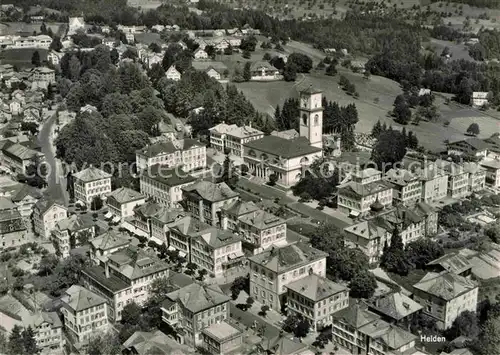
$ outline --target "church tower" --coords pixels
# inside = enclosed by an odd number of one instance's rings
[[[299,102],[300,122],[300,136],[307,138],[312,146],[319,148],[323,148],[323,139],[322,134],[323,118],[322,95],[322,91],[314,89],[311,85],[309,88],[300,92]]]

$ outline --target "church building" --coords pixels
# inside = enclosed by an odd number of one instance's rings
[[[294,185],[300,180],[304,167],[309,166],[314,160],[323,157],[323,138],[322,131],[323,119],[322,92],[311,87],[300,92],[300,131],[298,137],[284,135],[274,134],[244,144],[243,158],[249,169],[249,173],[264,180],[269,180],[270,175],[274,174],[278,177],[277,184],[289,187]]]

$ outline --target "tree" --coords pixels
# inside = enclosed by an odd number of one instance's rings
[[[430,239],[422,238],[412,242],[408,243],[406,246],[405,254],[408,261],[418,269],[423,269],[426,264],[444,255],[444,250],[442,246],[438,243]]]
[[[470,339],[475,339],[479,336],[480,330],[478,323],[478,318],[476,313],[466,310],[461,312],[458,316],[453,322],[452,326],[446,332],[446,336],[448,340],[452,340],[460,336],[463,336]]]
[[[374,294],[375,290],[377,286],[375,277],[369,271],[365,271],[357,274],[351,281],[349,285],[350,291],[350,296],[356,298],[371,298]]]
[[[303,318],[298,323],[295,329],[294,328],[294,333],[295,337],[299,338],[303,338],[307,336],[310,330],[310,324],[308,320]]]
[[[50,45],[49,49],[53,51],[59,52],[62,50],[63,46],[61,42],[61,40],[59,36],[55,36],[52,41]]]
[[[34,335],[33,329],[29,325],[22,333],[22,338],[24,349],[24,354],[32,355],[37,353],[39,352]]]
[[[251,308],[254,303],[254,299],[252,297],[248,297],[246,301],[246,305],[249,307],[247,308]]]
[[[496,354],[500,353],[500,317],[489,317],[484,324],[481,330],[481,332],[476,342],[473,347],[479,355],[485,355]]]
[[[9,350],[8,354],[23,354],[24,352],[24,347],[22,333],[22,329],[19,325],[14,325],[9,336],[9,344],[8,346]]]
[[[469,125],[466,132],[471,135],[477,136],[480,132],[479,125],[477,123],[473,123]]]
[[[411,118],[411,111],[408,104],[403,95],[398,95],[395,100],[393,113],[395,117],[396,122],[405,125],[409,123]]]
[[[283,75],[285,81],[295,81],[297,76],[297,66],[293,63],[289,61],[288,61],[285,66],[284,68]]]
[[[406,257],[404,250],[404,245],[398,228],[396,226],[392,232],[390,245],[384,249],[380,264],[383,269],[403,275],[407,275],[410,269],[410,265]]]
[[[41,63],[40,53],[36,50],[33,54],[31,60],[32,65],[36,67],[38,67],[42,64]]]
[[[134,302],[126,304],[122,311],[122,318],[121,322],[124,324],[132,325],[136,325],[138,324],[141,317],[142,313],[141,307]]]
[[[148,77],[149,77],[152,83],[153,87],[157,87],[157,86],[159,82],[165,75],[165,71],[161,65],[162,64],[156,63],[151,67],[151,68],[148,73]]]
[[[270,173],[268,185],[271,186],[275,186],[279,178],[277,174],[275,173],[271,174]]]
[[[162,51],[162,49],[160,45],[155,42],[152,42],[148,47],[152,52],[157,53],[161,53]]]
[[[235,171],[234,164],[230,158],[229,155],[226,155],[222,168],[222,174],[217,181],[218,183],[223,182],[227,184],[231,189],[235,188],[238,181],[238,177]]]
[[[104,334],[103,335],[99,334],[92,338],[87,347],[87,354],[92,355],[96,355],[119,354],[121,351],[121,344],[117,334],[113,332],[113,333],[109,332]]]
[[[243,77],[244,81],[250,81],[251,79],[251,66],[250,62],[246,62],[244,66],[243,73]]]
[[[379,170],[384,172],[394,167],[394,164],[401,161],[406,154],[406,139],[399,131],[393,130],[388,130],[380,134],[377,142],[373,149],[371,158],[377,165]]]
[[[269,306],[265,305],[264,304],[261,308],[261,309],[259,313],[261,316],[266,317],[267,313],[270,309]]]
[[[301,319],[296,313],[292,313],[284,320],[282,328],[284,332],[292,333],[294,332]]]
[[[103,202],[101,197],[99,196],[94,196],[91,202],[91,210],[95,211],[100,210],[103,206]]]
[[[378,139],[379,136],[382,132],[382,126],[380,120],[378,120],[373,127],[371,132],[371,136],[376,139]]]
[[[266,52],[263,57],[263,60],[267,61],[271,60],[272,57],[271,56],[268,52]]]
[[[243,50],[242,57],[246,59],[250,59],[251,57],[251,53],[249,51],[245,50],[244,52]]]
[[[325,74],[329,76],[335,76],[338,72],[335,65],[333,63],[329,65],[328,65],[326,69]]]
[[[294,52],[288,56],[287,64],[295,64],[297,72],[300,73],[308,73],[312,69],[313,65],[312,59],[308,56],[304,54],[300,53],[296,53]]]
[[[485,228],[484,233],[486,237],[490,238],[492,242],[497,243],[500,241],[500,224],[495,224]]]
[[[44,256],[43,256],[40,261],[38,267],[38,275],[42,276],[46,276],[50,274],[52,274],[59,262],[58,258],[54,255],[53,254],[49,254]]]
[[[249,274],[245,277],[241,276],[236,278],[231,285],[230,289],[231,291],[233,301],[234,300],[239,296],[240,291],[244,291],[248,293],[250,292],[249,287]]]
[[[73,81],[74,82],[78,80],[80,75],[80,69],[81,65],[80,61],[76,55],[72,55],[69,61],[68,67],[69,69],[69,79]]]

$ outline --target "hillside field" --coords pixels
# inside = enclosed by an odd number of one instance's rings
[[[41,61],[43,62],[47,60],[48,50],[44,49],[24,48],[18,48],[12,49],[0,50],[0,64],[9,64],[14,65],[20,68],[33,67],[31,63],[31,59],[34,52],[37,51],[39,52]]]

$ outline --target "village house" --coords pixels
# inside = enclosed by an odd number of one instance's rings
[[[146,196],[134,190],[125,187],[121,187],[121,188],[114,190],[108,194],[106,200],[106,204],[108,207],[108,212],[115,216],[119,216],[122,220],[126,218],[134,215],[134,208],[139,205],[144,204],[146,200]]]
[[[68,258],[71,250],[83,244],[84,244],[95,236],[95,225],[92,220],[75,214],[57,222],[51,233],[51,238],[56,250],[56,254],[62,258]]]
[[[8,36],[8,40],[4,42],[5,48],[29,48],[48,49],[52,41],[51,36],[39,34],[41,35],[27,36],[22,36],[16,35]]]
[[[203,348],[211,354],[216,355],[222,355],[233,352],[242,346],[243,342],[243,336],[242,331],[235,327],[225,321],[213,324],[212,325],[202,330],[203,344]]]
[[[41,192],[34,187],[21,183],[15,183],[0,187],[0,195],[10,198],[12,202],[16,205],[19,212],[23,218],[27,226],[31,221],[31,215],[35,204],[42,196]]]
[[[413,287],[414,300],[421,304],[423,308],[423,312],[436,320],[438,328],[444,330],[450,328],[454,321],[462,312],[467,310],[472,312],[476,312],[478,295],[478,286],[476,282],[449,271],[445,271],[441,273],[429,272],[417,283]]]
[[[349,350],[351,353],[362,354],[376,354],[380,355],[401,354],[405,353],[412,354],[412,350],[415,346],[417,336],[395,325],[385,322],[376,314],[368,310],[366,306],[356,303],[344,309],[333,315],[333,338],[334,342]]]
[[[100,296],[83,287],[77,285],[73,285],[66,291],[61,298],[62,307],[61,312],[64,317],[64,324],[66,332],[71,339],[76,343],[83,343],[91,341],[92,337],[105,332],[109,330],[108,315],[108,306],[106,300]]]
[[[62,204],[50,199],[46,198],[42,198],[36,202],[33,209],[33,217],[34,230],[35,234],[44,238],[49,239],[58,222],[68,217],[68,211],[66,207]]]
[[[179,207],[179,202],[182,201],[182,190],[183,188],[195,183],[197,179],[183,171],[181,168],[169,168],[165,166],[157,165],[150,166],[150,174],[141,174],[140,179],[140,189],[143,194],[157,202],[169,208]]]
[[[209,58],[207,53],[204,49],[200,48],[199,48],[194,52],[193,56],[195,60],[208,60],[208,58]]]
[[[270,213],[258,208],[256,205],[250,202],[244,202],[237,200],[222,208],[222,228],[231,230],[242,235],[245,242],[245,248],[254,255],[259,253],[273,246],[279,247],[287,244],[286,235],[286,221]]]
[[[471,103],[472,107],[476,108],[480,108],[486,105],[488,105],[489,101],[489,92],[473,92],[471,98]]]
[[[422,196],[422,185],[418,176],[405,169],[391,169],[384,175],[384,180],[392,186],[393,190],[393,200],[408,206],[414,205],[415,203],[419,202]]]
[[[60,351],[65,341],[62,333],[63,325],[57,313],[55,312],[47,312],[41,311],[33,314],[27,322],[32,328],[34,333],[34,337],[38,348],[42,349],[42,353],[46,349]]]
[[[34,81],[45,82],[49,83],[50,84],[54,84],[56,83],[55,78],[55,71],[52,69],[45,67],[38,67],[33,70],[33,77],[32,77]]]
[[[173,65],[169,67],[166,72],[165,75],[169,80],[178,81],[181,79],[181,73],[176,69],[175,65]]]
[[[191,213],[193,216],[201,221],[214,226],[221,226],[222,220],[222,208],[238,200],[239,194],[231,189],[225,182],[217,183],[202,180],[194,184],[182,188],[183,194],[183,198],[187,211]]]
[[[102,40],[102,44],[106,46],[111,50],[114,48],[116,43],[117,43],[117,39],[112,37],[106,37]]]
[[[101,198],[110,192],[111,192],[111,175],[97,168],[92,166],[74,174],[73,175],[74,183],[75,200],[89,205],[95,197]]]
[[[281,248],[277,248],[273,247],[248,258],[250,265],[250,295],[254,300],[275,310],[280,310],[282,306],[286,304],[287,285],[304,278],[311,274],[316,274],[319,276],[326,276],[326,258],[327,254],[308,245],[302,242],[298,242]]]
[[[454,274],[470,279],[472,274],[472,263],[464,256],[458,252],[451,252],[442,256],[437,259],[433,260],[426,264],[425,269],[428,271],[432,271],[437,273],[441,273],[445,271],[453,272]]]
[[[475,192],[482,190],[485,186],[485,180],[486,174],[484,170],[480,168],[478,164],[470,163],[457,164],[450,161],[437,160],[435,163],[437,167],[443,170],[448,176],[448,196],[456,199],[460,199],[468,196]]]
[[[482,168],[485,169],[485,184],[496,189],[500,189],[500,160],[492,159],[484,159],[479,163]]]
[[[439,201],[447,197],[448,190],[448,175],[441,169],[433,163],[428,163],[422,168],[418,169],[414,172],[420,179],[422,183],[422,201],[427,203],[431,203]]]
[[[170,265],[160,259],[153,253],[149,253],[138,247],[132,246],[127,247],[108,254],[107,259],[100,265],[87,268],[82,271],[82,275],[83,281],[86,287],[104,298],[108,303],[108,315],[109,319],[115,322],[121,320],[123,308],[129,303],[134,302],[139,305],[143,305],[149,296],[150,286],[155,280],[169,276]]]
[[[250,70],[251,74],[251,80],[260,81],[274,80],[278,80],[283,79],[279,72],[279,70],[267,62],[263,61],[259,61],[251,64]]]
[[[85,22],[83,17],[70,17],[68,20],[68,36],[70,36],[74,34],[78,31],[86,29],[85,28]]]
[[[384,246],[390,242],[391,232],[378,225],[374,219],[366,220],[344,228],[345,244],[354,247],[362,251],[368,258],[368,262],[371,264],[375,264],[379,262],[383,252]]]
[[[230,318],[229,302],[230,298],[224,294],[218,285],[205,285],[201,283],[192,283],[166,295],[166,299],[161,305],[162,315],[162,319],[166,324],[175,329],[180,342],[188,345],[192,347],[203,345],[203,338],[202,331],[212,325],[225,321]]]
[[[307,320],[311,326],[311,330],[316,332],[327,326],[332,324],[332,315],[349,305],[349,289],[324,277],[313,274],[309,275],[297,281],[291,283],[286,286],[287,290],[287,312],[294,314]]]
[[[447,143],[447,151],[448,155],[470,155],[482,158],[486,157],[488,154],[488,150],[489,146],[485,141],[475,137],[471,137],[463,140],[452,142]]]
[[[154,165],[160,165],[173,168],[176,167],[182,167],[183,170],[188,171],[206,168],[206,146],[197,140],[188,138],[184,139],[165,142],[161,142],[147,146],[140,150],[136,151],[136,162],[138,170],[143,170]]]
[[[36,161],[43,161],[45,157],[43,153],[29,148],[24,145],[10,141],[8,141],[3,144],[1,151],[2,158],[2,165],[9,169],[12,173],[17,174],[26,174],[26,169]]]
[[[221,82],[227,81],[227,77],[228,69],[224,63],[216,61],[193,61],[192,66],[195,70],[204,72],[210,77]]]
[[[245,164],[248,165],[250,174],[264,180],[268,180],[271,174],[276,174],[278,184],[289,187],[297,183],[301,178],[303,169],[308,166],[315,160],[323,156],[322,118],[323,114],[322,101],[322,92],[313,88],[309,88],[300,92],[300,138],[288,139],[273,135],[268,136],[248,142],[244,144],[243,155]]]
[[[53,50],[47,54],[47,61],[53,65],[56,66],[60,64],[60,61],[63,55],[63,53],[57,52]]]
[[[27,123],[28,122],[39,123],[42,121],[43,117],[43,109],[40,104],[30,103],[23,108],[23,122]]]
[[[422,310],[422,306],[413,300],[402,292],[396,292],[394,291],[389,293],[374,297],[368,305],[370,310],[382,317],[384,321],[406,328],[415,320]]]
[[[225,154],[227,149],[231,155],[235,155],[239,157],[243,157],[243,145],[253,140],[264,138],[264,133],[254,128],[250,125],[240,127],[234,124],[233,125],[229,125],[224,122],[209,129],[210,135],[210,143],[211,147],[224,154]]]
[[[160,54],[156,53],[150,53],[150,54],[146,56],[145,61],[148,68],[150,69],[154,66],[153,65],[157,64],[161,65],[163,60],[163,56],[160,52]]]
[[[24,221],[15,204],[6,197],[0,197],[0,236],[1,234],[0,243],[0,250],[13,247],[17,248],[17,247],[30,242]]]
[[[128,247],[131,243],[131,238],[127,234],[113,230],[108,230],[110,231],[105,232],[90,240],[90,245],[91,247],[90,252],[91,260],[93,260],[96,265],[98,265],[105,262],[110,254],[114,253],[120,250]]]

